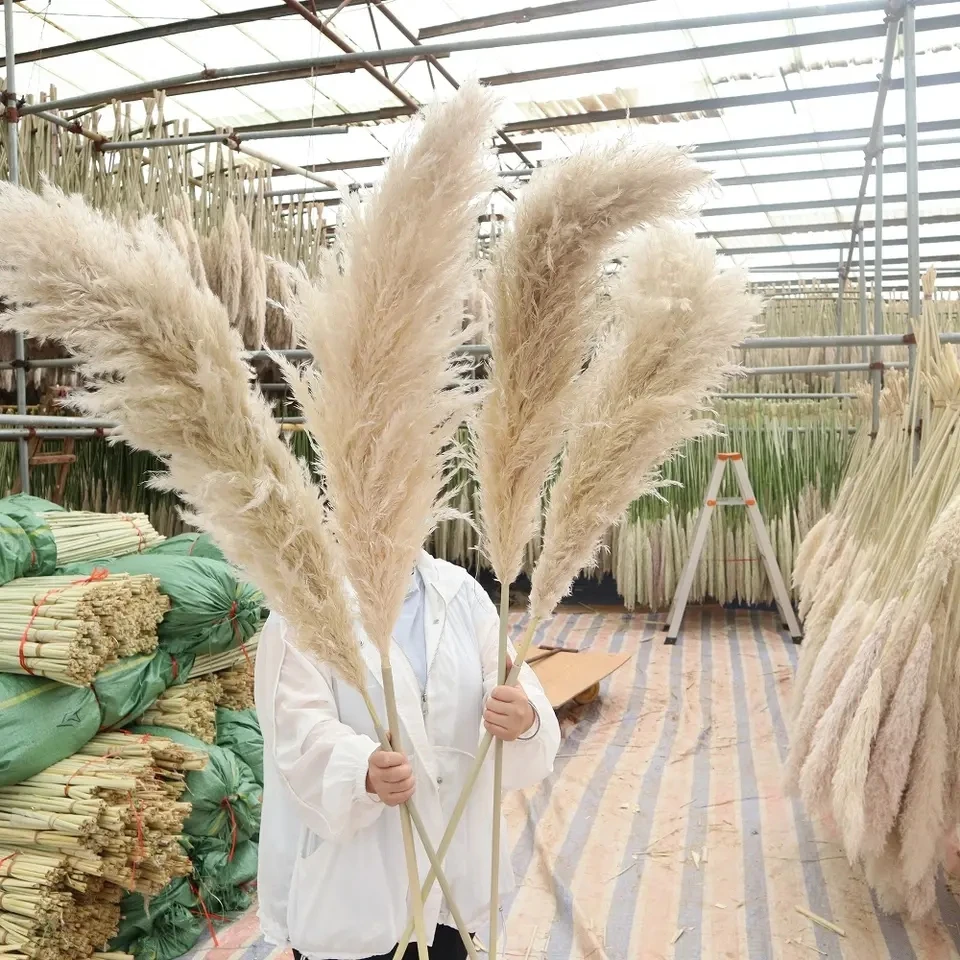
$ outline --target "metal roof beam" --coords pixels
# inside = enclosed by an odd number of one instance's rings
[[[838,199],[787,201],[773,203],[706,208],[700,212],[699,217],[744,215],[757,213],[762,214],[777,212],[799,211],[813,209],[826,209],[854,207],[858,204],[860,197]],[[960,191],[938,191],[920,194],[920,202],[929,201],[960,200]],[[906,194],[884,195],[884,203],[906,203]],[[875,198],[864,197],[862,203],[873,203]]]
[[[848,241],[846,239],[836,242],[798,243],[777,245],[734,247],[720,247],[717,251],[732,256],[736,256],[823,251],[839,251],[846,248]],[[960,235],[939,235],[920,238],[922,244],[943,243],[960,243]],[[907,237],[897,239],[885,238],[882,242],[884,246],[907,245]],[[865,247],[873,247],[876,243],[867,241]],[[885,228],[890,224],[884,223]]]
[[[884,22],[803,34],[770,37],[701,46],[688,46],[678,49],[626,57],[547,67],[483,77],[480,82],[494,87],[540,80],[679,62],[720,58],[775,50],[810,47],[819,45],[850,42],[885,36],[887,28]],[[960,27],[960,15],[918,19],[916,26],[918,31],[942,30]]]
[[[847,232],[853,230],[853,222],[814,222],[709,231],[702,231],[698,235],[702,237],[713,237],[717,239],[771,235],[775,236],[805,233],[822,233],[836,231]],[[933,215],[920,218],[920,224],[925,225],[955,223],[960,222],[960,211],[956,214]],[[903,227],[907,225],[906,218],[896,218],[883,220],[883,227]],[[873,219],[861,223],[864,230],[874,229],[875,225]]]
[[[418,36],[421,41],[438,37],[480,30],[515,23],[526,23],[541,19],[565,16],[580,13],[631,5],[650,0],[570,0],[537,7],[531,7],[433,25],[420,29]]]

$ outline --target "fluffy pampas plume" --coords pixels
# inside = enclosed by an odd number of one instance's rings
[[[534,617],[548,617],[580,569],[589,566],[602,533],[621,518],[632,499],[656,489],[658,467],[686,441],[714,430],[714,421],[698,414],[711,392],[720,388],[734,369],[729,362],[731,349],[750,333],[761,304],[746,292],[745,277],[737,270],[719,271],[712,245],[674,227],[639,233],[624,249],[625,268],[612,293],[613,326],[577,384],[578,400],[573,409],[563,464],[550,496],[543,551],[532,578],[531,607]]]
[[[75,199],[49,189],[41,196],[3,183],[0,187],[0,225],[9,242],[0,253],[3,294],[20,306],[4,318],[3,327],[25,331],[35,338],[59,338],[73,351],[94,388],[75,397],[76,405],[90,415],[119,421],[125,441],[163,457],[169,470],[164,485],[177,491],[195,512],[197,523],[213,535],[225,554],[262,588],[270,606],[287,618],[301,647],[334,667],[347,683],[362,688],[365,674],[353,637],[352,622],[316,491],[279,435],[267,404],[249,389],[250,370],[242,360],[240,339],[230,330],[223,305],[211,292],[199,289],[171,238],[153,221],[145,220],[129,231]]]
[[[458,427],[472,412],[478,397],[455,354],[470,333],[463,326],[463,301],[471,279],[476,221],[497,178],[483,143],[494,133],[494,97],[478,84],[466,84],[454,98],[427,111],[421,131],[391,158],[376,189],[363,205],[353,209],[339,230],[339,264],[330,259],[323,267],[324,282],[319,289],[301,285],[295,320],[301,339],[313,353],[318,368],[287,372],[317,449],[332,509],[330,521],[342,550],[365,630],[379,650],[392,745],[402,750],[390,659],[391,637],[415,563],[425,539],[446,511],[442,496]],[[421,960],[426,960],[427,946],[416,854],[405,808],[401,820],[415,927]],[[468,953],[474,949],[461,925]]]
[[[484,549],[504,590],[518,576],[525,546],[539,527],[541,491],[562,445],[564,420],[580,373],[597,334],[596,279],[604,254],[622,231],[684,213],[692,192],[707,181],[708,175],[679,151],[662,146],[640,149],[623,145],[612,148],[587,150],[534,174],[519,200],[515,222],[497,249],[493,290],[491,395],[479,419],[477,445]]]
[[[454,434],[476,400],[455,353],[466,339],[462,324],[463,301],[470,278],[476,219],[496,177],[481,144],[493,132],[494,97],[478,84],[465,84],[456,97],[427,111],[421,132],[392,157],[377,188],[338,230],[341,247],[324,265],[322,286],[299,284],[293,318],[300,337],[315,358],[316,367],[288,373],[320,456],[332,509],[330,521],[346,558],[350,582],[357,593],[365,630],[382,651],[387,649],[417,555],[444,509],[440,498]]]

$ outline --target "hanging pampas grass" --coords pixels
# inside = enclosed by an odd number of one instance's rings
[[[659,480],[656,470],[682,443],[716,429],[712,419],[692,416],[734,371],[728,360],[731,348],[751,332],[760,302],[746,293],[744,277],[737,271],[718,271],[712,245],[678,229],[661,229],[638,235],[623,249],[626,266],[612,293],[613,327],[578,383],[579,398],[571,418],[563,465],[551,491],[542,554],[532,580],[531,609],[535,618],[547,617],[569,589],[579,569],[592,565],[595,550],[607,527],[617,521],[637,494],[653,493]]]
[[[455,354],[470,333],[462,328],[463,298],[471,275],[474,225],[496,176],[481,145],[493,133],[494,98],[483,87],[469,83],[450,101],[427,111],[421,132],[392,157],[378,186],[362,206],[354,207],[338,232],[339,248],[324,265],[322,287],[300,283],[295,321],[300,336],[319,366],[287,373],[313,439],[331,505],[330,523],[342,551],[364,629],[379,651],[392,746],[402,750],[390,655],[393,629],[421,546],[447,510],[444,493],[458,426],[471,416],[478,397]],[[415,931],[421,960],[428,955],[416,854],[407,809],[400,809]],[[473,954],[472,942],[460,923],[467,951]]]
[[[575,382],[598,334],[596,276],[605,252],[622,231],[685,213],[692,192],[707,182],[708,175],[681,153],[663,146],[635,149],[624,144],[615,148],[588,149],[536,173],[520,198],[513,226],[497,247],[493,293],[491,395],[477,424],[478,464],[485,551],[501,584],[511,584],[521,569],[524,548],[538,528],[541,489],[562,445],[564,419],[573,398]]]

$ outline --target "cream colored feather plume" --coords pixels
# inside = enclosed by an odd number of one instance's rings
[[[421,131],[392,156],[376,189],[338,228],[340,270],[332,256],[324,266],[322,287],[299,283],[294,324],[318,365],[290,378],[318,451],[332,508],[331,523],[343,552],[366,631],[382,651],[389,650],[390,639],[417,556],[444,509],[440,501],[454,434],[477,400],[454,353],[465,339],[462,321],[464,295],[472,274],[471,260],[477,218],[496,177],[482,144],[493,132],[494,97],[478,84],[465,84],[454,98],[427,111]]]
[[[562,447],[564,427],[576,380],[591,349],[597,329],[596,281],[604,254],[622,231],[684,213],[693,191],[707,181],[707,175],[685,156],[668,147],[637,148],[621,145],[615,148],[589,149],[535,174],[519,200],[514,224],[498,247],[493,280],[493,301],[491,394],[478,421],[477,453],[484,549],[499,580],[507,586],[520,572],[524,548],[539,527],[541,490]]]
[[[119,421],[126,442],[164,457],[169,472],[163,483],[179,492],[231,561],[239,565],[264,592],[270,605],[288,620],[301,647],[336,668],[346,682],[362,689],[365,673],[355,645],[351,619],[317,493],[280,437],[267,404],[252,391],[239,337],[230,330],[223,305],[212,293],[200,291],[172,240],[154,221],[143,221],[130,232],[87,206],[80,198],[68,198],[50,189],[42,196],[6,184],[0,185],[0,228],[8,240],[0,254],[3,292],[22,306],[4,317],[4,328],[27,331],[32,337],[61,339],[81,361],[82,371],[97,387],[76,397],[76,404],[88,414]]]
[[[686,441],[714,430],[714,422],[706,416],[694,416],[734,370],[729,361],[731,349],[751,332],[761,303],[746,292],[745,278],[738,270],[719,271],[711,244],[673,227],[638,234],[624,248],[625,267],[611,294],[614,325],[576,385],[580,396],[572,411],[563,464],[551,492],[541,556],[532,577],[531,610],[536,618],[549,616],[581,569],[590,565],[601,537],[637,496],[652,493],[658,481],[657,468]]]

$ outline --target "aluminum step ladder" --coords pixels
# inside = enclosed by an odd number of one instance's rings
[[[697,567],[701,558],[714,512],[718,507],[742,506],[746,507],[763,564],[773,590],[775,600],[785,628],[796,644],[802,640],[802,632],[760,510],[741,454],[737,452],[718,453],[697,522],[689,556],[683,569],[668,617],[665,644],[675,644],[678,638]],[[732,466],[740,491],[740,497],[719,497],[727,465]]]

